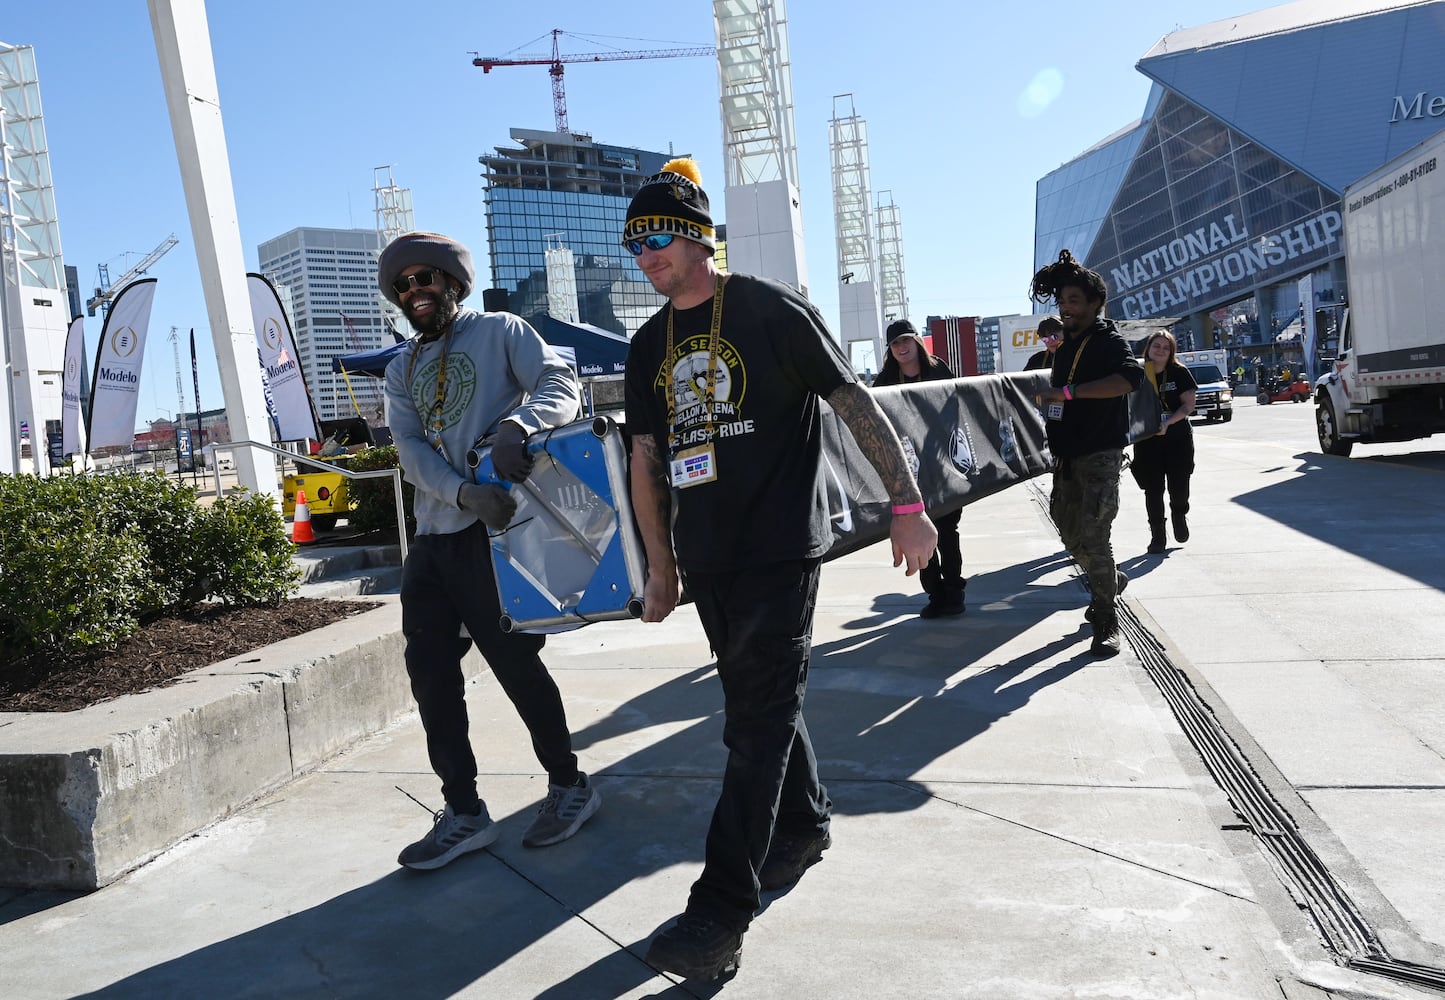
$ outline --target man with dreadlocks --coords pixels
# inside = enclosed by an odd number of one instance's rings
[[[1067,551],[1086,571],[1092,598],[1086,616],[1093,629],[1092,654],[1103,658],[1121,651],[1115,599],[1128,580],[1115,563],[1110,530],[1118,510],[1118,490],[1123,451],[1128,436],[1128,406],[1125,398],[1142,383],[1144,372],[1115,324],[1103,316],[1108,291],[1100,274],[1082,266],[1066,248],[1056,262],[1039,270],[1033,277],[1030,293],[1035,302],[1055,302],[1065,339],[1055,351],[1050,387],[1038,397],[1047,417],[1047,435],[1054,462],[1050,511]]]
[[[549,792],[523,838],[524,847],[550,846],[571,837],[598,808],[601,797],[578,767],[559,691],[540,657],[543,636],[502,632],[488,532],[507,528],[517,504],[505,487],[473,482],[467,453],[486,439],[497,474],[510,483],[523,483],[533,471],[526,436],[573,420],[579,410],[579,384],[564,360],[523,320],[509,313],[479,313],[461,305],[475,285],[471,253],[462,243],[434,233],[407,233],[390,242],[377,260],[381,293],[402,310],[417,333],[388,365],[385,380],[389,419],[406,479],[415,486],[416,538],[404,567],[400,595],[406,667],[424,728],[431,765],[441,780],[445,807],[437,812],[430,832],[400,852],[400,865],[426,871],[493,843],[499,832],[477,790],[477,763],[470,741],[461,659],[474,642],[527,728],[536,757],[548,773]]]

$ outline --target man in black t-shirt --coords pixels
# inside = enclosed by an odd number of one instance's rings
[[[1055,462],[1050,510],[1065,547],[1087,573],[1092,600],[1086,616],[1093,628],[1092,654],[1103,657],[1116,655],[1120,650],[1115,598],[1128,579],[1116,568],[1110,531],[1118,509],[1118,489],[1123,449],[1128,439],[1128,395],[1143,382],[1143,370],[1113,322],[1102,316],[1108,292],[1101,275],[1080,265],[1066,248],[1057,262],[1035,273],[1030,294],[1037,302],[1055,300],[1065,339],[1057,349],[1051,369],[1051,386],[1038,397],[1045,411],[1048,441]]]
[[[838,413],[877,472],[895,507],[890,531],[895,563],[912,575],[928,563],[937,540],[898,438],[828,332],[818,311],[791,287],[764,278],[718,273],[713,260],[714,230],[695,162],[680,158],[646,181],[629,206],[623,240],[647,278],[670,302],[641,328],[631,342],[625,379],[633,506],[648,560],[643,621],[660,623],[678,605],[680,572],[714,652],[725,699],[724,741],[730,753],[706,842],[705,863],[682,916],[652,941],[646,960],[658,969],[694,979],[713,979],[735,968],[743,935],[760,903],[760,890],[789,886],[830,846],[830,801],[821,782],[802,711],[821,558],[833,542],[821,464],[820,399]]]

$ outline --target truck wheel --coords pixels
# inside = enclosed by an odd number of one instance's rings
[[[1258,405],[1268,405],[1271,403],[1271,399],[1268,393],[1260,390],[1256,397],[1256,401]]]
[[[1343,457],[1348,457],[1352,451],[1353,441],[1341,439],[1339,425],[1332,402],[1328,396],[1321,396],[1317,406],[1316,418],[1318,435],[1321,451],[1325,454]]]
[[[1224,422],[1230,422],[1232,419],[1232,409],[1231,411],[1227,411],[1222,414],[1220,419]]]
[[[331,531],[336,527],[338,516],[334,515],[313,515],[311,520],[314,528],[319,531]]]

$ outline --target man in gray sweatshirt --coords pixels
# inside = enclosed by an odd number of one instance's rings
[[[416,332],[385,371],[388,418],[406,479],[415,486],[416,538],[404,567],[401,594],[406,666],[426,734],[431,765],[441,780],[445,803],[426,836],[402,850],[398,863],[413,869],[438,869],[460,855],[488,847],[499,833],[477,791],[477,765],[470,743],[461,660],[473,641],[528,729],[536,755],[548,774],[549,792],[522,841],[528,847],[549,846],[571,837],[600,805],[600,795],[577,766],[559,690],[540,658],[543,636],[502,632],[488,532],[505,530],[517,506],[503,486],[475,483],[467,466],[467,451],[489,442],[497,474],[511,483],[524,482],[533,464],[524,444],[528,435],[572,421],[579,413],[579,386],[569,366],[525,321],[510,313],[479,313],[460,305],[474,288],[472,255],[463,244],[434,233],[408,233],[389,243],[378,260],[381,293],[401,309]]]

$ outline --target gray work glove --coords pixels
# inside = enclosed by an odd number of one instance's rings
[[[516,511],[517,503],[509,491],[499,486],[463,483],[458,490],[457,505],[459,509],[477,516],[491,531],[501,531],[509,525]]]
[[[491,454],[493,466],[498,476],[503,480],[514,483],[522,483],[529,477],[534,464],[534,459],[527,451],[525,442],[526,436],[521,427],[514,422],[508,421],[501,424],[492,441]]]

